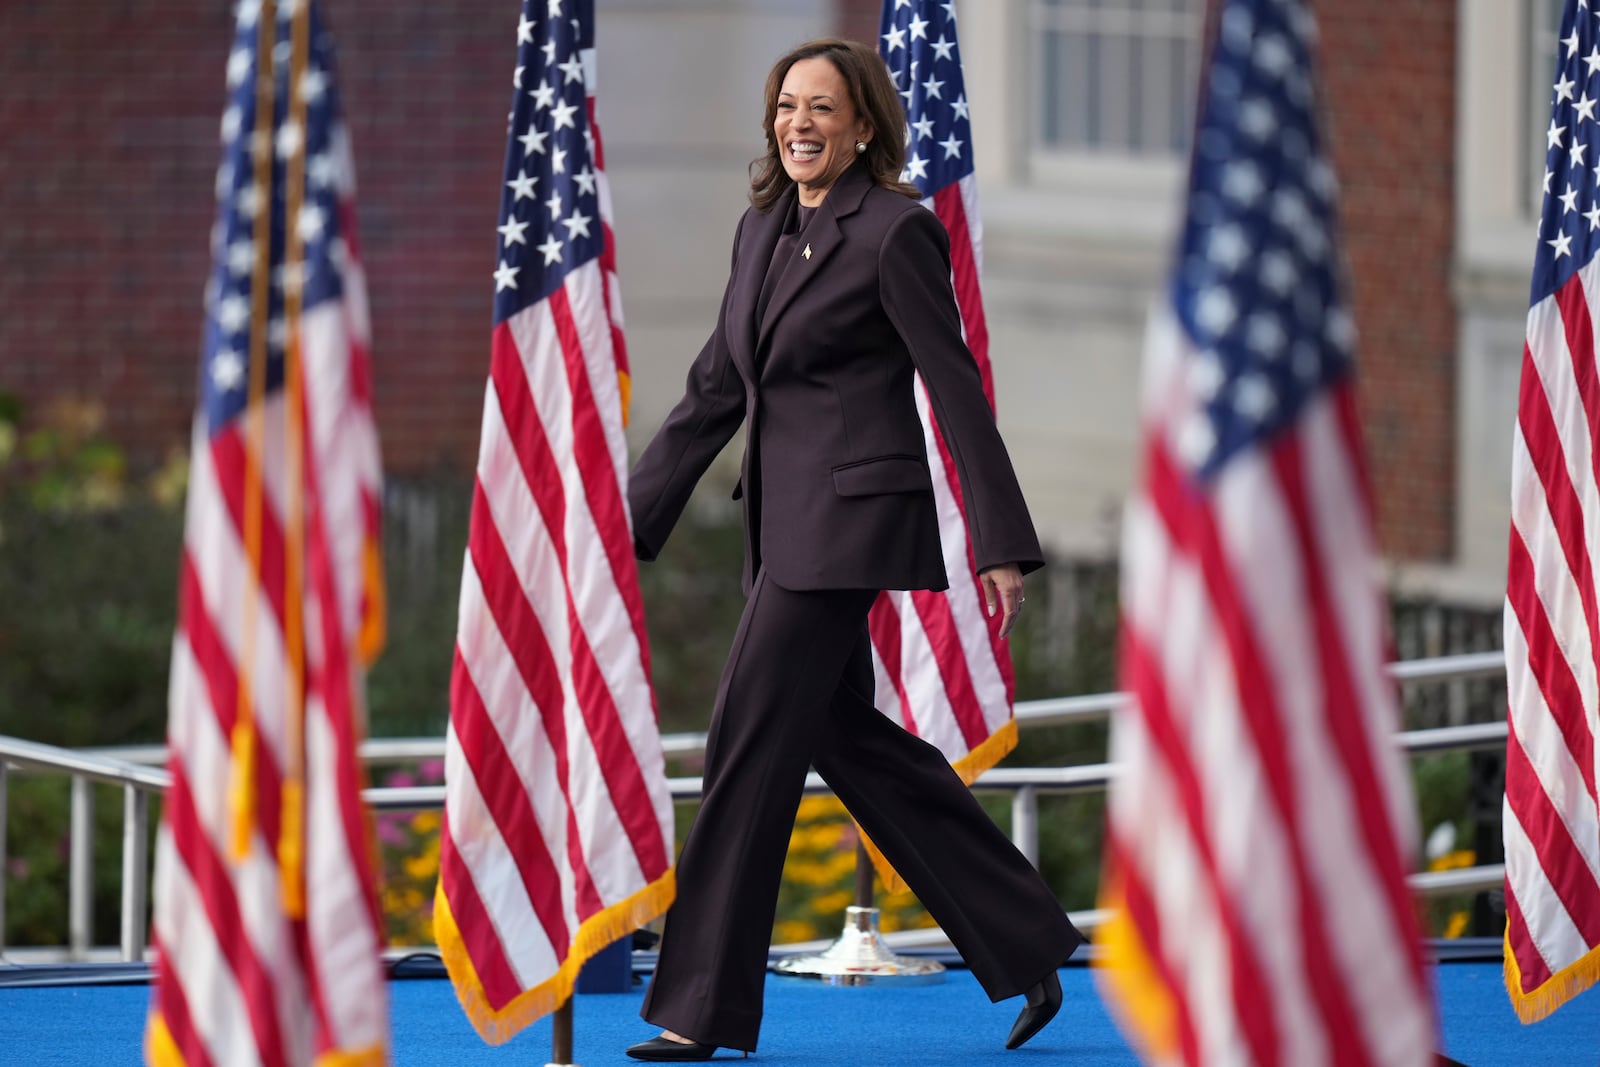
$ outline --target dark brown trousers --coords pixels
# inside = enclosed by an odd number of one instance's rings
[[[1021,994],[1068,958],[1082,939],[1040,877],[983,810],[937,749],[910,734],[873,708],[873,666],[865,619],[876,594],[869,591],[790,591],[761,573],[757,574],[721,678],[707,743],[703,801],[677,863],[677,899],[668,913],[659,961],[640,1014],[652,1023],[698,1041],[734,1049],[755,1050],[762,1011],[765,971],[782,869],[808,766],[817,770],[939,923],[993,1001]]]

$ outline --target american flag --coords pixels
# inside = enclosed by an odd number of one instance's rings
[[[1600,808],[1597,804],[1595,737],[1600,728],[1600,621],[1593,550],[1600,524],[1599,384],[1596,373],[1594,294],[1600,293],[1600,168],[1596,108],[1600,95],[1600,14],[1584,0],[1574,0],[1563,15],[1544,178],[1544,204],[1537,242],[1513,451],[1509,562],[1504,620],[1509,718],[1503,822],[1507,919],[1505,974],[1513,1005],[1524,1022],[1539,1020],[1600,978]]]
[[[594,46],[593,0],[526,0],[519,23],[510,134],[500,202],[490,372],[461,596],[446,761],[446,810],[435,912],[435,934],[463,1006],[485,1041],[498,1044],[567,1000],[585,959],[666,911],[673,894],[673,821],[650,679],[647,640],[625,499],[624,376],[612,264],[609,198],[593,114]]]
[[[375,874],[356,750],[365,719],[363,673],[381,641],[380,466],[371,399],[365,283],[356,245],[351,152],[334,85],[331,43],[313,0],[244,0],[229,61],[213,247],[180,579],[179,620],[170,670],[170,783],[157,845],[154,933],[160,963],[146,1038],[146,1060],[153,1065],[383,1063],[388,1061],[388,1010]]]
[[[1112,916],[1096,935],[1107,952],[1101,987],[1149,1063],[1360,1067],[1431,1063],[1435,1035],[1430,986],[1404,873],[1416,839],[1408,769],[1391,739],[1398,722],[1397,695],[1385,672],[1388,638],[1354,385],[1354,330],[1342,294],[1333,177],[1317,126],[1313,20],[1305,0],[1224,0],[1210,62],[1204,73],[1185,217],[1173,276],[1149,328],[1141,416],[1145,445],[1143,479],[1125,514],[1120,672],[1132,699],[1113,724],[1112,757],[1123,768],[1110,793],[1102,900]]]
[[[1000,615],[988,619],[963,518],[960,484],[951,454],[935,424],[924,385],[917,378],[917,400],[932,468],[945,476],[933,479],[949,588],[946,592],[904,591],[881,593],[869,619],[877,681],[876,705],[941,750],[968,783],[1003,758],[1016,745],[1016,725],[1012,716],[1013,672],[1007,645],[999,636]],[[994,394],[980,281],[982,242],[969,115],[956,32],[955,4],[910,0],[884,0],[879,47],[905,104],[908,122],[908,160],[903,178],[916,185],[950,234],[954,287],[966,335],[992,408]]]

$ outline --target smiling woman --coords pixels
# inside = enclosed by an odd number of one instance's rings
[[[699,478],[743,423],[747,441],[739,486],[745,520],[745,608],[720,683],[708,732],[703,799],[677,862],[677,892],[642,1015],[668,1031],[627,1051],[646,1060],[703,1060],[720,1047],[754,1050],[762,1016],[762,981],[783,862],[807,770],[814,766],[953,941],[992,998],[1028,997],[1006,1046],[1023,1044],[1051,1019],[1062,1002],[1056,970],[1082,941],[1043,880],[985,813],[940,752],[877,711],[867,616],[880,590],[944,590],[949,584],[913,379],[920,376],[960,476],[975,567],[1003,638],[1023,607],[1023,574],[1042,566],[1042,552],[963,333],[951,282],[950,237],[900,177],[905,158],[905,116],[884,62],[865,45],[825,39],[803,45],[777,62],[766,82],[766,156],[754,166],[750,209],[739,224],[721,318],[689,371],[685,393],[639,459],[628,484],[637,555],[651,560],[661,551]]]

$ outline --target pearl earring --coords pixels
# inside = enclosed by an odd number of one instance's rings
[[[855,150],[858,155],[864,153],[867,147],[866,143],[859,141],[855,143]]]

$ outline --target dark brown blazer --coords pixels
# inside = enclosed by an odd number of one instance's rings
[[[1026,572],[1042,566],[1042,554],[1013,470],[982,390],[976,363],[964,342],[951,282],[948,235],[938,218],[912,198],[876,186],[859,163],[837,179],[798,241],[759,323],[756,306],[778,238],[796,195],[793,187],[771,210],[748,209],[736,231],[731,273],[715,329],[688,372],[685,392],[638,460],[628,484],[637,555],[648,560],[658,555],[700,477],[743,422],[748,428],[740,481],[746,520],[745,588],[761,565],[785,589],[944,589],[948,586],[923,432],[914,398],[913,373],[920,371],[959,476],[977,569],[1015,562]]]

